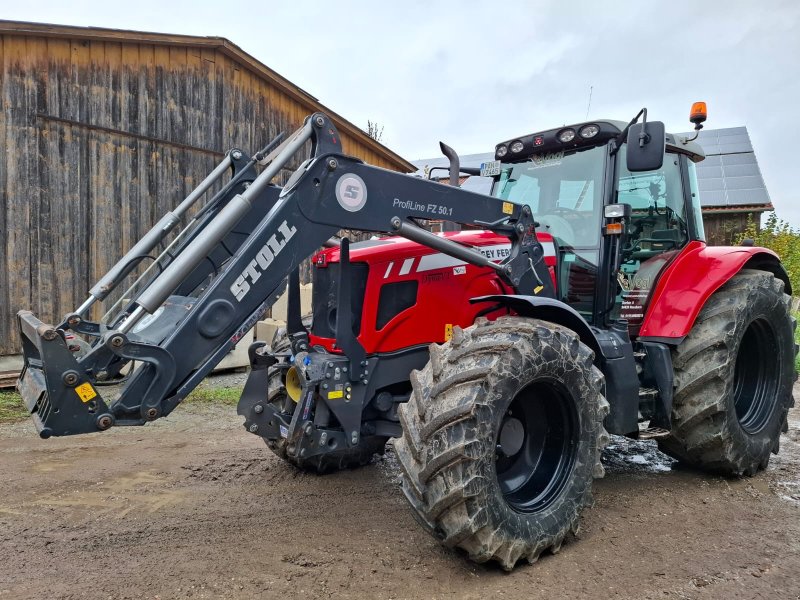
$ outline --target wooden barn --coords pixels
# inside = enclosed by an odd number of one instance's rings
[[[255,153],[280,131],[292,132],[312,111],[323,110],[335,120],[346,152],[375,165],[404,172],[415,171],[414,166],[323,105],[319,101],[225,39],[0,21],[0,99],[0,226],[4,234],[0,248],[0,358],[20,352],[14,316],[19,309],[29,308],[45,321],[54,321],[83,301],[89,288],[164,212],[173,207],[206,176],[231,146]]]

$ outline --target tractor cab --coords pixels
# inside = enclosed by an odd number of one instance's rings
[[[482,175],[493,177],[492,196],[530,207],[538,224],[538,231],[552,234],[557,256],[556,297],[579,311],[589,323],[600,326],[621,318],[627,319],[633,334],[642,320],[647,299],[659,272],[691,241],[705,241],[694,165],[705,158],[701,147],[691,141],[663,132],[663,123],[646,123],[642,139],[642,125],[608,120],[597,120],[534,133],[500,143],[495,147],[495,161],[482,165]],[[618,273],[614,282],[611,273]]]

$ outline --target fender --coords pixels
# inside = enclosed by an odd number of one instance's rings
[[[684,249],[663,271],[651,295],[638,338],[677,344],[689,333],[700,311],[710,296],[743,268],[749,268],[769,271],[784,282],[786,292],[791,294],[791,287],[788,276],[777,255],[767,248],[751,247],[707,246],[704,242],[692,241]]]
[[[621,435],[628,435],[638,431],[639,381],[632,346],[626,326],[613,328],[606,330],[593,329],[577,311],[563,302],[549,298],[534,296],[510,295],[493,295],[470,299],[472,302],[494,302],[510,309],[520,315],[549,321],[566,327],[576,332],[583,343],[592,349],[595,355],[595,363],[605,375],[605,395],[612,407],[604,422],[607,430],[611,433]]]
[[[494,302],[512,310],[519,315],[537,318],[559,324],[576,332],[582,342],[593,350],[597,361],[603,357],[603,352],[597,338],[586,321],[575,309],[563,302],[550,298],[536,296],[514,295],[488,295],[470,299],[470,303],[487,302]]]

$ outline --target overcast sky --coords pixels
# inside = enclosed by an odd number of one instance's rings
[[[116,2],[46,0],[24,3],[2,0],[0,17],[7,19],[225,37],[357,125],[365,128],[368,118],[384,126],[384,143],[409,160],[436,156],[440,138],[464,154],[490,151],[497,141],[586,119],[590,87],[594,87],[588,117],[628,119],[646,105],[651,119],[665,121],[668,131],[687,131],[690,103],[705,99],[709,108],[708,128],[746,125],[778,215],[800,228],[800,168],[798,164],[800,136],[800,4],[799,0],[626,2],[513,1],[383,2],[372,1],[216,2],[175,0]]]

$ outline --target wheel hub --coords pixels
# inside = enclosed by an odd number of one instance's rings
[[[543,510],[557,498],[569,479],[574,464],[578,446],[577,416],[573,401],[564,387],[553,381],[544,381],[530,384],[516,395],[497,429],[495,471],[500,489],[506,502],[516,511],[528,513]]]
[[[498,440],[498,445],[501,452],[507,457],[512,457],[520,451],[523,445],[525,437],[525,432],[523,424],[519,419],[512,417],[507,417],[502,424]]]

